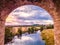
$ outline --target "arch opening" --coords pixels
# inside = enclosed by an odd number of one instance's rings
[[[24,25],[44,25],[45,26],[45,25],[53,25],[53,22],[52,21],[53,19],[51,18],[50,14],[47,11],[45,11],[45,9],[42,8],[37,6],[33,6],[33,5],[24,5],[24,6],[19,7],[11,12],[9,16],[7,17],[7,20],[8,20],[6,24],[6,25],[11,27],[11,25],[14,27],[14,24],[16,26],[18,25],[18,26],[22,24]],[[18,19],[23,19],[23,20],[18,20]],[[23,21],[26,21],[24,22],[25,24],[23,24]],[[12,16],[15,15],[15,17]],[[12,18],[13,20],[10,20]],[[8,22],[8,21],[11,21],[11,22]],[[11,23],[11,22],[14,22],[14,23]],[[30,24],[27,23],[30,22]],[[9,20],[8,17],[10,18]],[[24,7],[26,7],[25,9]],[[33,9],[34,11],[32,11]],[[16,18],[18,18],[17,20]],[[20,21],[19,23],[18,21]],[[27,7],[29,7],[27,8]],[[37,7],[35,8],[35,7]],[[40,20],[40,19],[42,19]],[[46,19],[44,20],[44,19]],[[31,21],[31,20],[33,20]],[[34,22],[34,21],[36,21]],[[20,23],[22,23],[20,24]],[[27,6],[27,7],[26,6]],[[39,14],[40,14],[40,15]],[[48,15],[49,15],[49,16]],[[38,16],[38,17],[37,17]],[[14,21],[15,20],[15,21]],[[30,21],[29,21],[30,20]],[[42,20],[43,20],[43,21]],[[21,21],[22,21],[22,22]],[[8,24],[9,23],[9,24]],[[11,23],[11,24],[10,23]],[[24,26],[25,27],[25,26]],[[13,32],[14,32],[14,31]]]

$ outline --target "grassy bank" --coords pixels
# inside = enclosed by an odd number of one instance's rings
[[[45,45],[54,45],[54,34],[53,29],[49,29],[47,30],[43,30],[41,34],[42,35],[42,39],[45,40]]]

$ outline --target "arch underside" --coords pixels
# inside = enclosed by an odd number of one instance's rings
[[[0,44],[3,45],[4,45],[4,34],[5,30],[4,32],[5,25],[5,21],[8,16],[10,13],[11,12],[15,9],[21,6],[26,5],[35,5],[40,7],[44,9],[50,14],[53,19],[54,23],[54,33],[55,45],[60,45],[60,37],[59,39],[60,35],[60,4],[59,6],[60,2],[59,4],[60,0],[3,0],[1,1],[0,2]]]

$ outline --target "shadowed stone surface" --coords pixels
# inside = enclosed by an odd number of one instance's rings
[[[0,0],[0,45],[4,45],[4,37],[5,29],[4,31],[5,27],[5,23],[4,25],[6,19],[8,16],[10,12],[19,7],[25,5],[34,5],[39,6],[46,10],[49,14],[51,14],[52,19],[53,17],[54,25],[54,35],[55,45],[60,45],[60,0]]]

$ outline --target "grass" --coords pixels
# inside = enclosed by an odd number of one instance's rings
[[[42,31],[41,35],[43,40],[45,40],[46,44],[45,42],[45,45],[54,45],[54,34],[53,29],[46,29]]]

